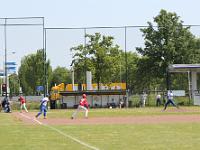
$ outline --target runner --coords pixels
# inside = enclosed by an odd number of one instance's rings
[[[47,111],[47,104],[49,100],[48,97],[44,97],[41,101],[40,108],[40,112],[38,112],[38,114],[34,117],[38,118],[43,112],[44,118],[44,119],[48,118],[46,117],[47,113],[46,115]]]
[[[79,111],[79,110],[83,109],[85,112],[85,118],[88,118],[88,103],[86,98],[86,94],[83,94],[81,99],[79,103],[79,105],[77,109],[72,115],[71,119],[74,119]]]
[[[28,111],[26,107],[26,101],[24,97],[22,96],[19,97],[20,105],[20,112],[22,112],[22,108],[24,108],[24,109],[27,113]]]

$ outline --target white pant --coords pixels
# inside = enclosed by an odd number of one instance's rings
[[[23,107],[26,112],[28,112],[28,111],[26,107],[26,104],[24,102],[22,105],[21,103],[20,110],[21,112]]]
[[[77,114],[79,111],[79,110],[83,109],[85,112],[85,116],[87,119],[88,115],[88,109],[86,107],[79,105],[75,112],[72,114],[72,117],[75,118]]]
[[[141,107],[145,107],[146,101],[147,100],[141,100]]]

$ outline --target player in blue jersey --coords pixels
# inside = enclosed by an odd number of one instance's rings
[[[40,113],[39,111],[37,115],[36,116],[37,119],[43,112],[44,118],[45,119],[46,119],[47,111],[47,104],[49,100],[48,97],[44,97],[40,102],[41,102],[40,105]]]

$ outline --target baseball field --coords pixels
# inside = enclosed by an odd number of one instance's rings
[[[70,117],[74,110],[73,109],[57,110],[48,110],[48,119],[43,119],[42,115],[37,119],[33,118],[37,114],[37,110],[33,110],[28,113],[15,111],[11,113],[0,113],[0,149],[3,150],[91,150],[146,150],[193,150],[197,150],[200,146],[200,107],[182,107],[179,109],[172,107],[168,107],[166,111],[162,113],[162,107],[157,108],[154,107],[150,108],[142,108],[120,109],[90,109],[88,119],[83,118],[83,112],[80,112],[76,119],[71,120]]]

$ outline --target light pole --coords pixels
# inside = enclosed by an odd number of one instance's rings
[[[74,70],[73,66],[71,70],[72,76],[72,91],[76,90],[74,88]]]
[[[127,36],[127,28],[125,25],[124,30],[124,34],[125,40],[124,38],[125,42],[124,40],[125,52],[125,62],[126,76],[126,97],[125,95],[126,99],[126,107],[128,107],[128,93],[129,95],[128,91],[129,93],[128,79],[128,68],[127,64],[128,66],[127,53],[127,38],[126,40]]]
[[[75,90],[74,85],[74,66],[75,60],[72,60],[70,67],[71,65],[71,71],[72,85],[72,91],[74,91]]]
[[[7,82],[8,84],[7,79],[7,64],[6,66],[7,58],[7,35],[6,30],[7,22],[7,18],[5,18],[4,31],[5,44],[4,42],[5,46],[5,54],[4,67],[5,79],[4,83],[6,84],[6,89],[5,93],[6,95],[5,96],[7,97]]]
[[[16,68],[16,63],[13,61],[9,62],[7,56],[8,58],[7,48],[6,51],[4,58],[5,59],[3,63],[4,67],[3,65],[4,70],[3,68],[4,72],[3,70],[4,74],[4,83],[6,86],[6,87],[5,95],[6,97],[9,92],[9,79],[8,74],[12,74],[11,71],[15,70]],[[13,55],[17,52],[13,51],[8,55]],[[9,69],[10,71],[9,73],[8,71]]]
[[[5,19],[4,28],[4,37],[5,41],[4,42],[5,50],[4,65],[4,73],[5,77],[4,80],[5,78],[4,82],[6,85],[6,89],[5,94],[7,95],[5,95],[7,98],[8,90],[8,79],[7,64],[7,19],[9,18],[3,18]],[[12,52],[12,54],[15,54],[15,52]]]

